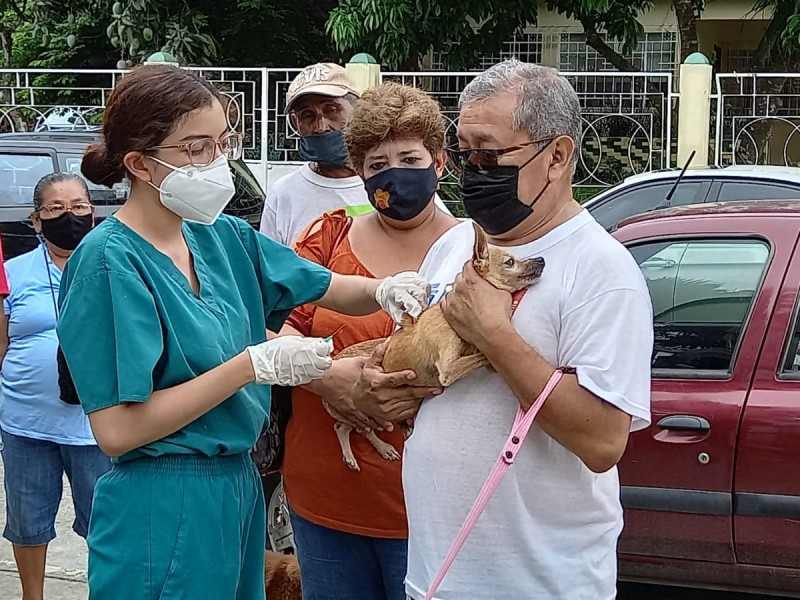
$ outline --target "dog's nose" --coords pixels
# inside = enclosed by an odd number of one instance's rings
[[[545,264],[545,259],[542,257],[535,257],[534,260],[536,264],[540,269],[544,268]]]

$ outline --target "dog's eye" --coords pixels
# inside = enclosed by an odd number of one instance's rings
[[[515,260],[512,258],[510,258],[506,260],[504,264],[508,267],[513,267],[515,263]]]

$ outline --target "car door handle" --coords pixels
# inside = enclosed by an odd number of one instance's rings
[[[671,415],[662,418],[657,422],[657,427],[661,429],[688,431],[694,431],[707,432],[711,430],[710,423],[704,418],[691,415]]]
[[[643,265],[662,268],[670,268],[675,267],[677,263],[673,260],[669,259],[665,259],[658,257],[652,257],[643,263]]]

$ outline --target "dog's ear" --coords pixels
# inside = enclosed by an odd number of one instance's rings
[[[472,227],[475,231],[475,243],[472,247],[472,263],[479,272],[481,272],[481,268],[489,262],[489,248],[486,241],[486,235],[477,223],[473,222]]]
[[[473,222],[473,226],[475,234],[475,238],[473,250],[473,261],[478,264],[481,264],[488,260],[488,249],[486,235],[480,226]]]

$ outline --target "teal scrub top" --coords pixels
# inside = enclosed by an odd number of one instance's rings
[[[194,268],[201,288],[195,296],[186,278],[169,258],[113,216],[108,218],[85,238],[68,261],[61,280],[58,336],[82,405],[87,413],[124,403],[147,401],[154,391],[169,388],[192,379],[234,357],[248,346],[265,341],[267,329],[278,331],[293,308],[319,299],[329,289],[331,271],[299,257],[290,249],[256,232],[245,221],[222,215],[213,226],[184,223],[183,233],[194,260]],[[127,453],[118,459],[121,463],[138,457],[171,454],[231,455],[251,450],[269,415],[270,386],[249,384],[212,410],[174,434]]]

